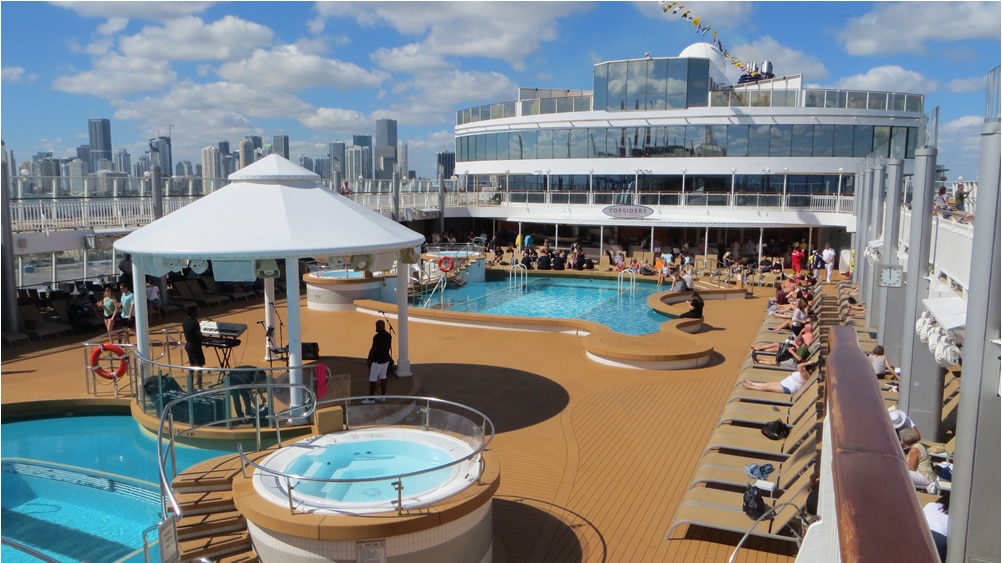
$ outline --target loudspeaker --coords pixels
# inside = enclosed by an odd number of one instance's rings
[[[277,261],[274,259],[263,259],[261,260],[257,260],[255,266],[256,276],[262,278],[279,278],[281,273]]]
[[[319,346],[317,342],[302,342],[302,350],[301,359],[305,361],[308,360],[318,360],[320,356],[319,351]]]
[[[371,271],[374,257],[370,254],[359,254],[351,257],[351,265],[353,269]]]

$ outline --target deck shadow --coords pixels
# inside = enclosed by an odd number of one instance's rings
[[[605,539],[599,530],[589,521],[580,515],[567,509],[542,500],[522,497],[504,497],[496,496],[493,501],[492,514],[494,525],[494,561],[536,561],[603,562],[607,560],[608,551]]]

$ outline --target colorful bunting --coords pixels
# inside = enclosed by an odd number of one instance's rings
[[[696,28],[696,32],[704,36],[711,30],[710,24],[704,24],[702,18],[694,16],[689,9],[679,2],[669,2],[661,1],[663,11],[667,14],[670,10],[673,15],[678,15],[684,20],[688,22]],[[754,75],[760,74],[754,70],[754,65],[742,61],[733,56],[728,52],[723,43],[718,36],[718,32],[713,29],[711,44],[717,48],[724,59],[735,67]]]

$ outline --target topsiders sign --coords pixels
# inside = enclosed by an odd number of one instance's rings
[[[640,219],[645,218],[653,214],[654,210],[650,207],[639,205],[611,205],[602,209],[603,214],[616,219]]]

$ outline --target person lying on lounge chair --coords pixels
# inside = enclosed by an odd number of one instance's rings
[[[781,381],[777,382],[768,382],[744,380],[740,382],[745,389],[753,390],[789,394],[795,394],[806,382],[814,366],[814,364],[798,364],[797,370]]]
[[[810,355],[810,349],[800,334],[782,342],[772,343],[759,346],[752,346],[752,357],[753,363],[761,365],[776,365],[794,369]]]

